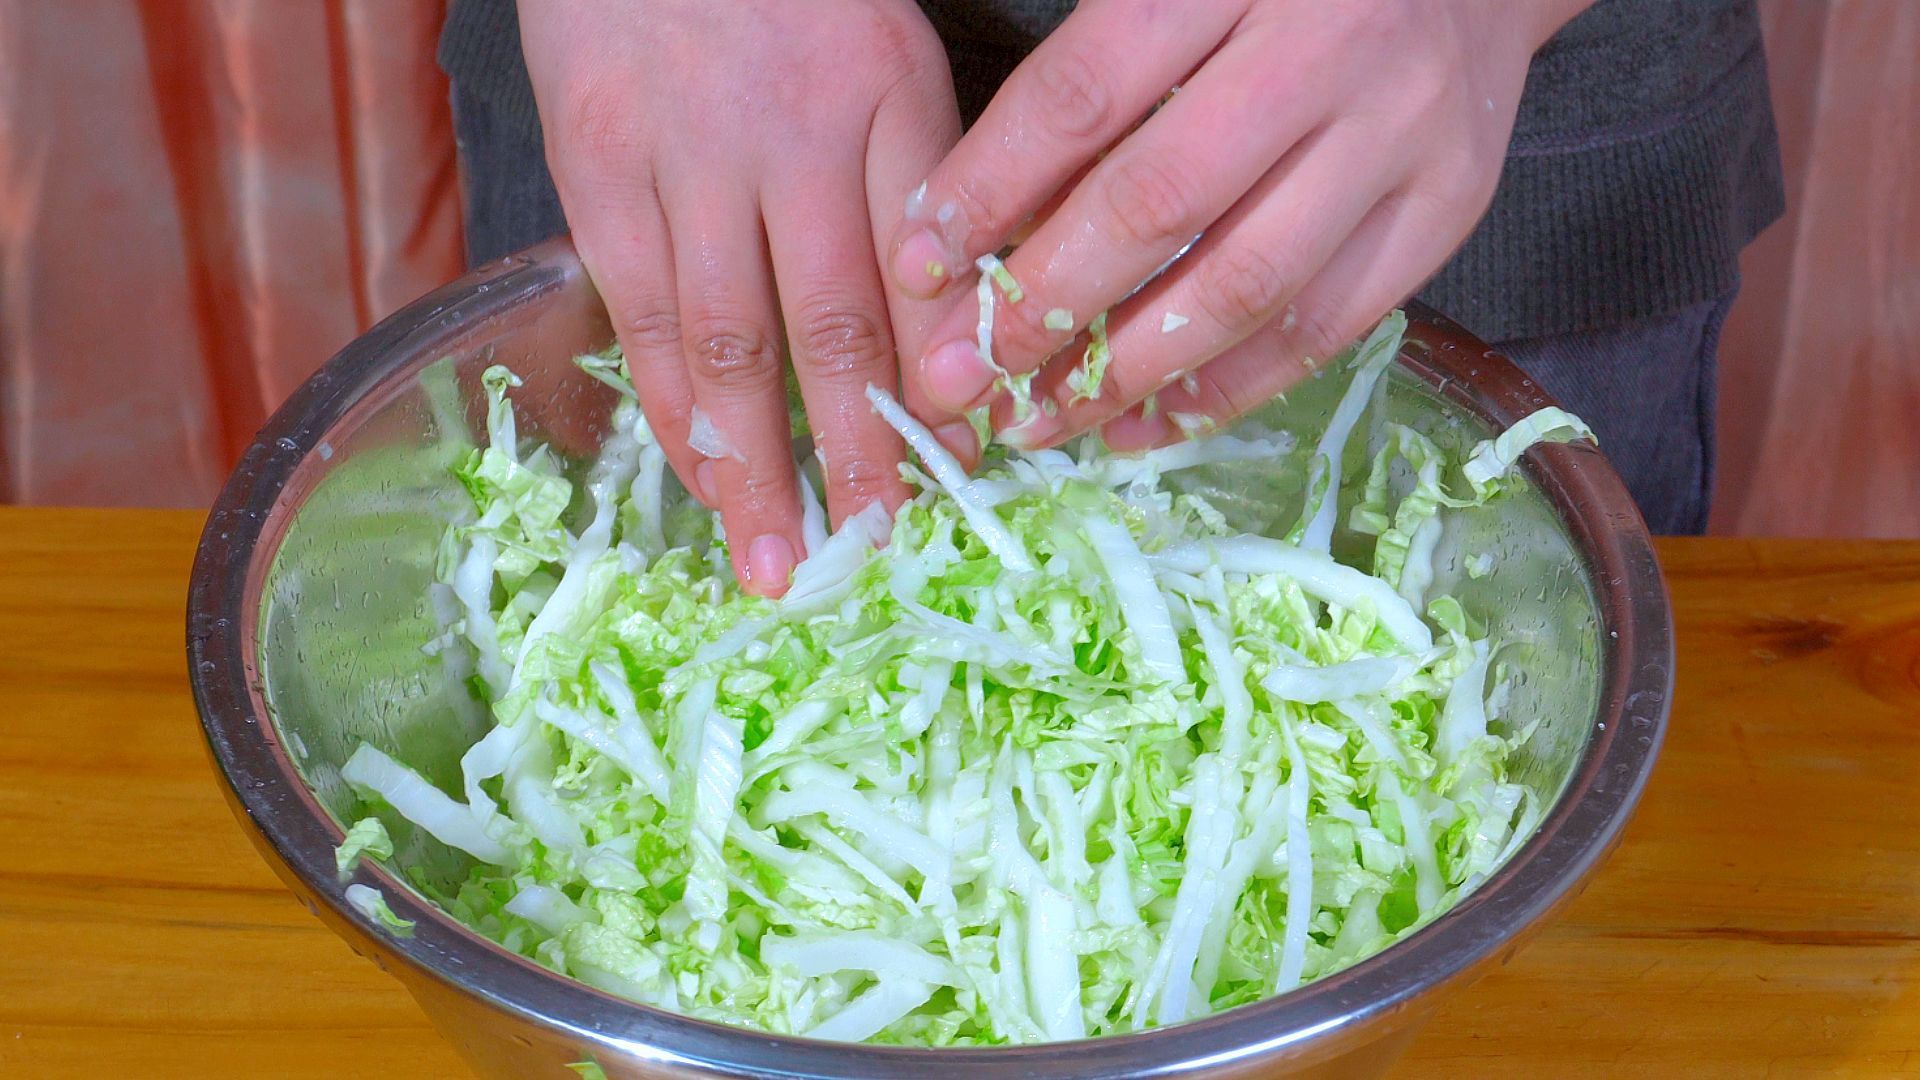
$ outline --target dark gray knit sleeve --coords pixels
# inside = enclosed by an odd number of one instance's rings
[[[1535,56],[1515,132],[1492,205],[1471,236],[1420,295],[1490,341],[1580,332],[1667,314],[1723,295],[1735,285],[1740,250],[1784,209],[1783,185],[1758,17],[1752,0],[1602,0]]]

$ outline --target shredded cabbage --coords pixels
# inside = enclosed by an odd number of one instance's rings
[[[384,895],[377,889],[363,884],[356,883],[347,885],[344,894],[347,902],[364,915],[397,936],[410,936],[415,923],[398,915],[392,911]]]
[[[1089,342],[1080,363],[1068,373],[1066,383],[1071,392],[1073,403],[1098,399],[1102,392],[1102,385],[1112,357],[1106,327],[1107,313],[1103,312],[1093,318],[1088,327]]]
[[[996,360],[993,350],[996,299],[995,285],[1005,294],[1008,303],[1019,303],[1024,297],[1023,291],[1010,271],[996,255],[989,253],[979,257],[975,262],[980,274],[976,287],[976,298],[979,310],[976,328],[976,355],[988,368],[996,373],[995,383],[1007,392],[1012,403],[1014,424],[1027,424],[1035,418],[1035,406],[1031,388],[1037,369],[1016,375],[1008,371]],[[989,440],[983,437],[981,441],[984,446]]]
[[[444,541],[439,578],[460,603],[445,652],[466,650],[495,726],[463,757],[457,796],[372,746],[361,746],[341,772],[376,812],[475,858],[465,883],[429,897],[477,931],[564,974],[647,1005],[782,1034],[929,1046],[1027,1043],[1140,1030],[1255,1001],[1352,964],[1433,920],[1526,838],[1543,802],[1507,772],[1519,736],[1498,718],[1497,643],[1477,638],[1452,600],[1428,601],[1432,522],[1497,494],[1498,480],[1532,441],[1585,429],[1555,413],[1482,445],[1462,469],[1415,433],[1385,428],[1352,524],[1376,540],[1370,564],[1350,566],[1328,550],[1343,451],[1405,326],[1396,315],[1355,354],[1358,372],[1326,438],[1297,456],[1286,434],[1204,439],[1137,456],[994,450],[975,479],[883,391],[868,396],[919,460],[902,472],[920,490],[895,516],[870,506],[811,548],[779,602],[740,593],[710,515],[663,493],[657,444],[625,394],[602,458],[576,487],[547,451],[518,444],[506,371],[487,374],[491,443],[458,468],[474,510]],[[1316,473],[1292,541],[1235,533],[1218,510],[1166,481],[1181,470],[1249,458]],[[392,851],[376,820],[354,826],[340,861]],[[352,902],[389,925],[379,893],[356,884]],[[626,369],[602,356],[587,363],[616,385]]]
[[[335,852],[337,870],[343,874],[350,873],[358,864],[361,858],[386,859],[393,855],[392,841],[383,823],[377,817],[367,817],[358,821],[348,830],[344,839]]]
[[[1005,295],[1009,303],[1020,303],[1024,298],[1024,292],[1011,272],[997,255],[989,253],[981,256],[976,262],[978,269],[995,283]]]
[[[715,424],[710,416],[697,406],[691,410],[688,444],[691,449],[709,459],[729,458],[744,462],[745,457]]]

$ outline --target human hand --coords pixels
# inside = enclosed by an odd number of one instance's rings
[[[972,260],[1001,248],[1031,217],[1031,232],[1006,262],[1025,297],[995,304],[994,361],[1015,377],[1037,369],[1031,392],[1041,406],[1016,422],[995,371],[975,352],[978,306],[970,292],[954,303],[905,377],[945,417],[993,400],[995,426],[1020,445],[1048,446],[1095,426],[1116,449],[1142,449],[1183,435],[1176,424],[1227,420],[1263,403],[1347,345],[1428,278],[1466,236],[1492,197],[1532,52],[1590,0],[1232,0],[1178,5],[1151,0],[1084,3],[1016,70],[976,124],[928,179],[925,194],[889,244],[889,269],[907,293],[931,298],[968,281]],[[1109,308],[1110,365],[1096,398],[1076,392],[1088,321]],[[1126,295],[1199,235],[1190,252],[1129,300]]]
[[[897,348],[919,352],[937,308],[885,288],[877,254],[908,193],[958,137],[959,123],[943,50],[918,8],[907,0],[738,0],[721,6],[694,0],[519,0],[523,45],[543,121],[550,166],[581,257],[608,307],[646,416],[678,477],[697,498],[720,509],[736,574],[749,591],[777,596],[804,551],[785,382],[787,344],[826,478],[828,509],[836,522],[878,498],[892,507],[905,498],[899,438],[869,409],[865,386],[897,387]],[[688,445],[696,406],[731,452],[710,458]]]

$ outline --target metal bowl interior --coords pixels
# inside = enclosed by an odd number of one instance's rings
[[[1071,1044],[947,1051],[851,1047],[726,1028],[634,1005],[558,976],[467,931],[385,869],[365,865],[347,880],[335,874],[332,849],[362,809],[337,770],[364,739],[458,791],[458,757],[486,728],[456,652],[431,660],[419,647],[440,631],[427,597],[437,543],[465,497],[447,468],[473,441],[478,370],[499,361],[528,378],[516,399],[533,435],[588,448],[612,393],[576,371],[569,358],[611,340],[605,312],[564,240],[493,265],[410,306],[346,348],[281,408],[245,455],[209,517],[191,582],[188,642],[192,683],[214,759],[263,852],[307,903],[362,951],[396,972],[482,1070],[515,1076],[591,1057],[613,1074],[1100,1076],[1246,1072],[1350,1064],[1432,1006],[1434,993],[1512,945],[1584,880],[1613,845],[1645,783],[1664,727],[1673,672],[1668,601],[1645,528],[1617,476],[1588,444],[1536,448],[1523,461],[1527,484],[1486,508],[1449,517],[1436,582],[1515,647],[1506,658],[1520,670],[1508,715],[1541,718],[1519,774],[1553,804],[1536,833],[1503,868],[1443,917],[1380,955],[1288,994],[1169,1029]],[[1416,427],[1455,449],[1552,402],[1510,364],[1434,313],[1416,310],[1410,341],[1374,415]],[[1191,478],[1252,527],[1302,469],[1216,467]],[[447,885],[465,874],[464,858],[395,821],[396,865],[411,880]],[[1329,414],[1339,380],[1310,380],[1276,408],[1307,445]],[[343,902],[351,880],[380,886],[417,931],[394,939]],[[1481,552],[1494,557],[1494,571],[1475,578],[1465,568]]]

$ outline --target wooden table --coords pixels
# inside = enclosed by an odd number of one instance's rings
[[[1583,895],[1510,964],[1454,998],[1416,1044],[1400,1076],[1920,1075],[1920,544],[1688,541],[1662,543],[1679,617],[1679,689],[1664,759],[1622,847]],[[354,954],[289,897],[230,817],[207,761],[184,679],[182,602],[199,519],[192,513],[0,510],[0,1076],[461,1076],[461,1065],[397,984]]]

